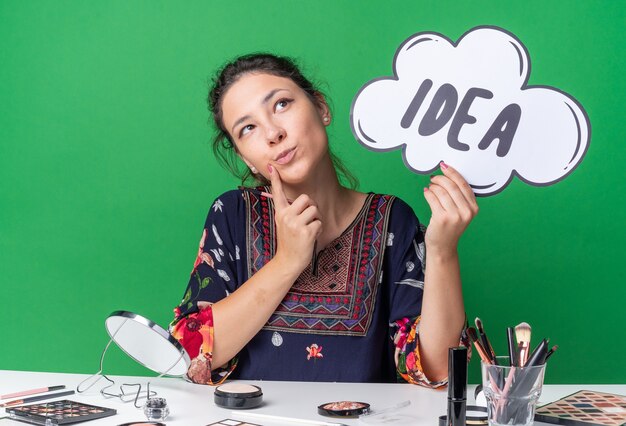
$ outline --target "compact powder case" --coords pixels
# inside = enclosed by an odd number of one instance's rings
[[[214,400],[215,404],[223,408],[236,409],[246,409],[258,407],[262,402],[263,393],[260,387],[252,385],[239,383],[227,383],[216,388],[214,392]]]
[[[166,426],[164,423],[148,421],[137,421],[139,422],[135,422],[125,423],[117,426]]]
[[[369,412],[370,404],[361,402],[349,401],[338,401],[336,402],[330,402],[318,406],[318,414],[331,417],[356,417]]]
[[[487,407],[468,405],[466,408],[466,426],[484,426],[488,425],[487,412]],[[439,426],[447,426],[447,416],[444,415],[439,417]]]

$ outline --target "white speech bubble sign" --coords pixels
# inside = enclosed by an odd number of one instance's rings
[[[586,112],[573,97],[555,87],[526,85],[530,74],[530,59],[526,47],[510,32],[494,26],[482,26],[471,29],[455,43],[441,34],[429,32],[417,33],[401,44],[393,59],[393,76],[375,78],[361,88],[354,99],[351,108],[351,125],[353,133],[360,143],[373,152],[402,149],[405,166],[418,174],[431,174],[443,160],[457,169],[466,179],[477,196],[489,196],[501,192],[515,176],[529,185],[546,186],[562,180],[573,171],[582,160],[588,148],[590,137],[590,124]]]

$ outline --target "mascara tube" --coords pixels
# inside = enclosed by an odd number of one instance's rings
[[[449,377],[448,390],[447,426],[466,426],[467,382],[467,347],[456,347],[454,348],[449,348],[448,361],[448,379]]]

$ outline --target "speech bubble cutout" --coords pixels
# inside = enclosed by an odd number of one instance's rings
[[[351,125],[353,133],[362,145],[373,151],[388,151],[402,148],[404,164],[415,173],[431,174],[443,160],[457,169],[466,179],[478,196],[493,195],[503,190],[515,176],[530,185],[543,186],[554,184],[569,175],[582,160],[588,148],[590,135],[590,123],[584,109],[573,97],[555,87],[526,85],[531,71],[528,50],[514,35],[500,28],[480,26],[468,31],[455,43],[441,34],[426,32],[416,34],[403,42],[393,58],[393,77],[381,77],[371,80],[360,89],[351,105]]]

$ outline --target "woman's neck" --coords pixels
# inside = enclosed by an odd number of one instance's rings
[[[286,194],[290,198],[294,199],[301,194],[307,194],[317,204],[322,220],[322,233],[318,239],[318,249],[322,249],[329,243],[338,237],[352,222],[361,209],[367,195],[342,186],[339,182],[337,174],[329,157],[316,168],[314,175],[301,185],[284,185]]]

